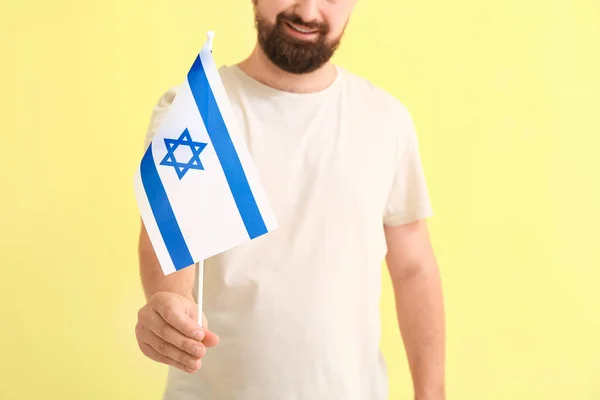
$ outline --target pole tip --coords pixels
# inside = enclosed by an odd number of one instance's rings
[[[208,39],[210,40],[214,39],[215,35],[216,34],[212,31],[208,31],[207,34],[206,33]]]

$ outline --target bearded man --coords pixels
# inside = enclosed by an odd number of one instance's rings
[[[136,334],[140,349],[151,360],[170,365],[164,400],[388,400],[388,380],[386,364],[379,347],[381,264],[385,258],[395,293],[398,321],[412,376],[416,400],[443,400],[445,395],[444,368],[445,325],[440,275],[425,220],[433,214],[420,157],[415,127],[406,106],[386,91],[330,62],[338,46],[357,0],[253,0],[258,41],[252,53],[238,64],[219,67],[220,76],[279,225],[277,230],[206,260],[203,325],[197,324],[196,270],[189,268],[164,276],[143,225],[139,242],[141,279],[147,302],[139,311]],[[178,91],[173,87],[165,92],[155,107],[145,140],[148,145]]]

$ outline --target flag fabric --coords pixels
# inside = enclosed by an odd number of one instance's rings
[[[205,45],[194,62],[162,122],[144,154],[134,179],[136,199],[146,229],[162,269],[166,275],[263,235],[277,228],[277,223],[243,137],[236,125],[235,118],[209,47]]]

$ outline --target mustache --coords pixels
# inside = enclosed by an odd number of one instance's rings
[[[294,13],[279,13],[276,19],[277,25],[279,26],[285,21],[290,22],[294,24],[299,25],[311,30],[317,30],[323,34],[327,34],[329,31],[329,26],[327,23],[323,22],[312,21],[308,22],[304,21],[301,17]]]

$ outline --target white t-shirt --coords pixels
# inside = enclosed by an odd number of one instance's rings
[[[432,211],[420,158],[416,133],[409,112],[397,99],[363,79],[339,67],[336,80],[326,89],[316,93],[302,94],[279,91],[252,79],[236,65],[220,67],[220,75],[279,225],[279,229],[205,261],[204,308],[210,328],[220,336],[220,345],[208,349],[200,370],[193,375],[170,367],[164,400],[387,400],[387,369],[379,348],[381,268],[386,252],[383,224],[396,225],[430,217]],[[175,95],[176,89],[172,88],[165,93],[155,107],[146,138],[148,144]]]

